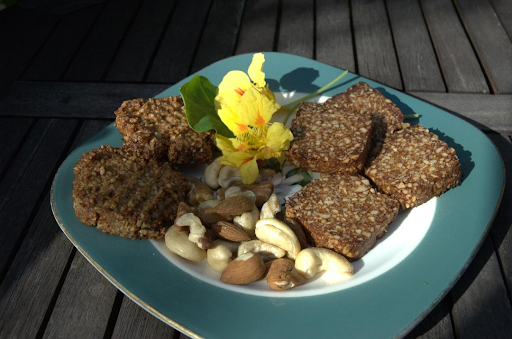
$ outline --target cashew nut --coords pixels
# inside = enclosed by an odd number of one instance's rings
[[[271,244],[264,242],[260,240],[254,240],[250,241],[244,242],[238,247],[238,256],[247,253],[258,253],[266,261],[278,258],[281,258],[285,256],[286,252],[285,250],[281,248]]]
[[[240,171],[238,168],[230,166],[224,166],[220,169],[218,177],[218,184],[222,187],[228,187],[237,184],[242,184],[243,182]]]
[[[210,164],[206,167],[204,175],[205,179],[205,183],[211,188],[216,190],[219,186],[218,181],[219,173],[221,169],[223,166],[220,162],[221,157],[218,157]]]
[[[287,251],[287,257],[294,260],[302,248],[301,247],[297,237],[291,228],[283,222],[276,219],[261,219],[256,224],[255,234],[257,238],[263,241],[277,246]]]
[[[172,252],[186,259],[193,261],[198,262],[206,258],[206,251],[200,248],[194,243],[189,240],[187,233],[183,232],[177,232],[175,226],[171,226],[167,231],[165,237],[165,243],[167,248]]]
[[[192,213],[188,213],[183,215],[175,220],[175,226],[189,226],[190,232],[188,238],[191,242],[195,243],[199,248],[204,248],[203,244],[200,239],[205,237],[206,229],[202,224],[199,218]]]
[[[354,272],[354,267],[346,258],[339,254],[328,249],[322,248],[306,248],[299,253],[295,261],[295,268],[300,274],[306,278],[310,278],[319,272],[324,271],[334,271],[341,274],[351,276]]]
[[[224,193],[224,199],[227,199],[231,197],[238,196],[245,196],[249,198],[254,202],[256,202],[256,196],[253,191],[247,190],[243,190],[241,187],[237,186],[230,186]]]
[[[238,216],[237,216],[233,219],[233,223],[242,227],[247,234],[251,237],[255,237],[255,230],[256,224],[259,219],[259,214],[260,214],[258,209],[254,204],[252,211],[243,213],[242,215]]]
[[[270,219],[275,217],[277,213],[281,212],[281,208],[278,197],[274,192],[267,201],[267,202],[263,204],[260,215],[260,219]]]
[[[228,265],[232,256],[232,252],[230,250],[226,245],[222,244],[215,244],[215,246],[207,251],[207,261],[210,266],[215,270],[221,273]]]

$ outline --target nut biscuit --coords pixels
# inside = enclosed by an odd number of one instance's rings
[[[349,174],[361,171],[365,162],[371,143],[372,119],[370,114],[348,111],[342,111],[336,103],[321,104],[317,103],[302,103],[291,125],[291,131],[294,137],[288,153],[288,161],[295,166],[320,173],[335,173],[340,172]]]
[[[368,166],[365,170],[365,174],[372,180],[379,190],[393,197],[399,201],[402,209],[410,208],[421,204],[436,196],[440,195],[452,187],[459,185],[461,177],[461,165],[454,149],[450,147],[427,129],[422,126],[416,125],[394,133],[385,139],[381,150],[379,154],[368,159]]]
[[[115,111],[116,119],[115,125],[123,136],[124,147],[138,156],[148,159],[155,159],[159,161],[169,160],[173,164],[206,163],[211,162],[214,143],[214,136],[211,132],[199,133],[192,130],[187,121],[184,106],[181,97],[167,97],[155,99],[136,99],[123,102],[119,109]]]
[[[326,101],[338,104],[341,109],[349,111],[364,112],[370,112],[373,116],[374,132],[372,136],[373,139],[381,139],[397,130],[401,129],[404,118],[400,109],[390,100],[383,96],[381,92],[374,88],[363,82],[359,82],[349,88],[343,93],[334,96]]]
[[[384,194],[377,192],[370,184],[369,180],[359,175],[333,174],[325,175],[307,185],[286,202],[286,216],[300,223],[313,246],[330,249],[344,256],[351,261],[357,260],[364,256],[376,243],[376,239],[381,237],[390,223],[395,219],[399,210],[399,205],[396,200]]]
[[[185,178],[182,174],[171,170],[169,162],[159,165],[153,161],[148,163],[124,152],[120,149],[107,146],[102,147],[84,154],[75,165],[73,169],[75,176],[73,184],[73,203],[75,212],[79,220],[90,226],[96,225],[98,229],[110,234],[118,234],[123,237],[133,239],[154,238],[159,239],[164,236],[166,227],[170,226],[175,218],[179,202],[184,201],[188,186]]]

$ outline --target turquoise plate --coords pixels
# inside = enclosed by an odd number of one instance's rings
[[[401,261],[383,273],[358,285],[329,293],[298,297],[260,296],[236,292],[210,284],[187,273],[174,265],[161,254],[150,241],[135,241],[104,234],[92,227],[86,227],[75,217],[72,201],[73,166],[83,153],[104,144],[121,145],[121,138],[114,126],[109,126],[71,153],[58,170],[53,183],[51,195],[52,210],[61,229],[86,258],[108,279],[118,288],[141,306],[165,322],[192,337],[225,338],[343,337],[350,338],[376,337],[381,338],[402,336],[412,329],[443,297],[455,283],[473,258],[489,229],[500,202],[504,185],[504,168],[502,160],[496,148],[482,132],[470,124],[435,106],[354,74],[348,74],[342,83],[324,94],[330,96],[342,92],[358,81],[365,81],[382,92],[399,106],[405,114],[418,113],[420,117],[417,122],[432,130],[456,150],[462,165],[464,176],[462,184],[438,198],[430,227],[416,247]],[[265,72],[272,91],[310,93],[340,74],[340,69],[312,60],[292,55],[277,53],[266,53]],[[217,62],[198,72],[217,85],[228,71],[236,69],[246,71],[253,55],[240,55]],[[180,88],[190,77],[171,87],[158,96],[178,95]]]

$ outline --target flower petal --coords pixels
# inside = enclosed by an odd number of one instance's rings
[[[290,143],[293,139],[293,135],[290,130],[289,130],[281,123],[275,122],[268,128],[267,135],[266,147],[272,151],[270,152],[280,152],[284,150],[289,150]]]
[[[280,105],[272,101],[266,96],[254,88],[250,88],[245,92],[240,101],[238,109],[240,112],[240,123],[258,128],[262,128],[269,122],[273,115],[280,107]]]
[[[253,58],[251,64],[248,69],[248,73],[253,82],[255,83],[257,87],[262,88],[264,88],[266,84],[265,81],[265,73],[262,71],[264,62],[265,61],[264,56],[262,53],[257,53],[252,56],[254,57]]]
[[[232,131],[234,135],[238,135],[249,132],[249,126],[243,122],[243,120],[240,114],[242,112],[238,109],[238,105],[230,106],[232,105],[227,105],[221,107],[218,111],[218,115],[222,122]]]
[[[256,152],[232,152],[234,153],[223,154],[223,157],[220,162],[221,164],[236,167],[240,169],[241,174],[244,184],[250,184],[254,182],[258,176],[259,172],[257,161],[259,157]]]
[[[218,93],[215,99],[217,107],[228,105],[232,105],[237,102],[239,102],[242,96],[246,90],[253,87],[251,82],[247,74],[241,71],[229,71],[224,77],[222,81],[218,87]]]

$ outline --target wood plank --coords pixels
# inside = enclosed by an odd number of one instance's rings
[[[140,0],[112,0],[107,3],[99,18],[96,22],[64,75],[65,81],[98,81],[102,80],[129,26],[139,7]]]
[[[446,90],[429,35],[418,0],[387,0],[387,6],[390,20],[404,86],[405,91],[417,91],[446,92]]]
[[[214,62],[233,55],[235,51],[237,38],[241,22],[245,0],[216,0],[213,3],[205,25],[197,51],[192,66],[191,73],[198,71]]]
[[[23,234],[31,215],[31,211],[37,206],[44,192],[48,188],[52,175],[58,167],[59,163],[62,159],[62,153],[72,136],[77,125],[77,121],[73,120],[52,120],[47,123],[43,122],[48,131],[44,137],[35,154],[27,165],[25,170],[21,170],[13,164],[4,178],[4,181],[10,179],[10,172],[20,172],[21,176],[13,191],[0,214],[1,223],[0,228],[2,235],[0,238],[0,275],[7,266],[20,238]],[[37,132],[39,126],[35,126],[31,134]],[[17,158],[21,155],[20,151]]]
[[[357,67],[359,74],[394,88],[401,90],[403,87],[400,76],[400,73],[394,47],[385,5],[383,0],[377,1],[356,1],[352,2],[352,14],[355,38]]]
[[[44,334],[43,338],[100,338],[104,336],[107,326],[111,310],[118,290],[106,279],[77,251],[74,258],[59,295]]]
[[[411,94],[431,103],[447,109],[458,114],[462,118],[468,121],[483,130],[488,131],[506,132],[512,130],[512,117],[510,110],[512,106],[512,95],[506,95],[472,94],[457,94],[435,93],[411,92]]]
[[[174,329],[147,312],[128,298],[124,297],[118,318],[114,330],[112,337],[114,339],[120,338],[125,339],[134,338],[132,339],[143,338],[171,338],[176,335]]]
[[[0,29],[0,62],[0,98],[4,95],[10,87],[14,83],[29,64],[31,59],[43,43],[52,30],[58,19],[54,16],[37,11],[24,9],[18,6],[12,6],[1,12]]]
[[[509,19],[512,17],[512,3],[508,0],[489,0],[494,9],[499,19],[501,24],[507,33],[510,39],[512,40],[512,20]]]
[[[352,37],[350,11],[350,5],[348,0],[337,1],[335,0],[329,0],[325,1],[316,1],[316,16],[315,20],[316,30],[316,60],[356,73],[356,68],[354,54],[354,49],[352,41]]]
[[[0,288],[0,333],[0,337],[24,338],[42,335],[57,295],[60,291],[63,278],[67,273],[67,266],[71,258],[73,246],[57,226],[49,205],[49,194],[48,189],[46,195],[5,277]],[[71,280],[65,282],[62,295],[69,298],[65,303],[69,312],[61,314],[62,318],[76,330],[80,330],[79,322],[69,322],[70,317],[76,315],[77,309],[69,310],[72,304],[81,301],[81,309],[86,309],[88,317],[81,318],[91,332],[94,324],[95,328],[105,321],[100,310],[95,309],[93,313],[85,306],[94,305],[93,301],[100,304],[108,302],[108,290],[114,290],[113,295],[117,292],[109,283],[105,281],[106,286],[98,286],[102,283],[89,276],[88,270],[94,270],[90,264],[75,260],[71,266],[69,275]],[[105,126],[105,122],[99,121],[90,121],[84,123],[70,149],[74,149],[96,133]],[[84,284],[90,281],[90,286],[82,291],[72,287],[68,294],[68,287],[73,278]],[[83,296],[88,293],[93,295],[79,299]],[[61,301],[57,300],[58,311]],[[55,170],[47,177],[52,177]],[[28,210],[31,206],[27,205],[25,209]],[[81,266],[87,267],[80,271]],[[65,133],[60,132],[65,138]],[[70,126],[59,126],[63,128]]]
[[[51,83],[29,82],[17,82],[13,86],[8,96],[0,101],[0,116],[13,116],[20,117],[25,116],[81,118],[115,119],[114,112],[121,104],[125,100],[136,98],[145,98],[152,97],[166,89],[168,85],[128,84],[85,83]]]
[[[282,6],[282,12],[279,29],[279,33],[277,45],[277,50],[280,52],[294,54],[310,58],[315,58],[315,42],[314,29],[315,25],[314,10],[314,0],[300,0],[296,1],[284,0]]]
[[[484,338],[488,337],[497,338],[512,338],[512,309],[507,293],[491,238],[488,236],[471,264],[450,293],[453,303],[452,313],[455,335],[461,338]]]
[[[49,81],[56,81],[61,79],[64,73],[103,7],[103,3],[99,5],[92,6],[80,11],[73,12],[64,16],[36,56],[20,79],[26,80]]]
[[[47,136],[52,126],[51,121],[47,120],[36,121],[29,134],[24,141],[17,153],[10,161],[8,169],[0,182],[0,212],[2,211],[12,195],[16,192],[15,188],[19,183],[32,162],[39,148]]]
[[[450,339],[454,338],[450,316],[450,304],[448,298],[444,298],[429,314],[429,315],[405,337],[408,339],[416,338],[427,339]]]
[[[49,195],[45,194],[45,203],[41,205],[32,225],[8,273],[0,286],[0,338],[35,338],[44,319],[48,306],[51,302],[55,289],[58,285],[72,249],[72,245],[56,225],[49,204]],[[21,227],[16,222],[10,226]],[[26,209],[32,208],[28,205]]]
[[[510,206],[512,206],[512,143],[510,137],[506,135],[492,134],[487,134],[491,139],[499,150],[504,161],[506,172],[506,179],[505,190],[503,195],[501,204],[492,227],[491,232],[492,238],[496,248],[497,253],[501,266],[507,287],[510,301],[512,298],[512,215],[510,212]]]
[[[455,3],[460,14],[462,20],[491,85],[493,92],[497,94],[508,93],[512,93],[512,42],[506,33],[489,2],[477,0],[456,0]]]
[[[0,118],[0,144],[2,147],[0,150],[0,181],[2,178],[4,173],[11,164],[12,160],[16,154],[20,147],[22,142],[25,138],[27,132],[33,124],[33,119],[24,119],[4,118]]]
[[[163,33],[169,17],[175,5],[176,1],[162,0],[144,2],[138,14],[133,23],[130,27],[126,37],[122,43],[108,72],[105,80],[115,82],[115,81],[126,82],[141,82],[149,65]]]
[[[247,0],[245,6],[236,48],[236,54],[253,53],[268,51],[274,50],[274,42],[276,34],[278,16],[279,12],[279,5],[278,1],[272,0]]]
[[[157,53],[149,71],[146,81],[154,83],[176,83],[188,75],[192,64],[194,55],[201,36],[202,30],[209,11],[211,0],[200,0],[194,1],[180,0],[177,5],[163,38],[158,48]],[[176,52],[176,46],[179,46],[179,53]]]
[[[435,49],[448,91],[452,92],[489,93],[489,88],[474,52],[462,26],[452,3],[450,0],[421,0],[422,8]]]

